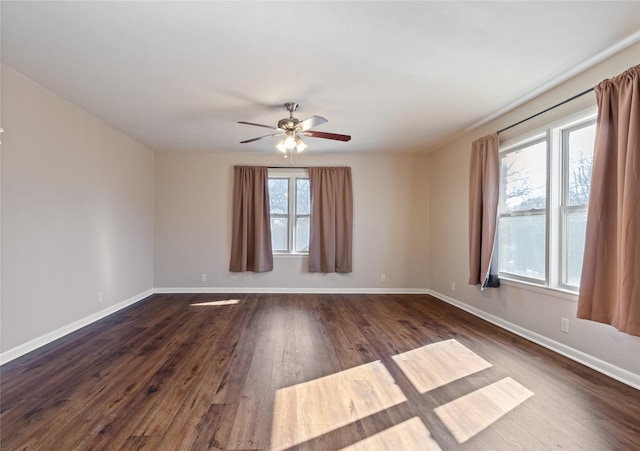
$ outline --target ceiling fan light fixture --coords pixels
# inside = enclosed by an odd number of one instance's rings
[[[286,154],[287,150],[287,148],[285,144],[285,139],[281,139],[277,145],[276,146],[277,149],[281,152],[285,154]]]
[[[299,136],[296,136],[295,140],[297,153],[298,152],[301,152],[305,150],[308,146],[301,140]]]
[[[292,150],[297,147],[296,146],[296,140],[297,136],[296,136],[295,132],[287,132],[285,137],[283,141],[284,145],[287,150]]]

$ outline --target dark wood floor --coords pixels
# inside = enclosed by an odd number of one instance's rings
[[[1,367],[1,446],[2,450],[141,449],[412,449],[514,449],[623,450],[640,449],[640,392],[487,323],[427,295],[316,295],[310,294],[154,295],[152,297]]]

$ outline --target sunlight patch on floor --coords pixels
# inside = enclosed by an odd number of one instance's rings
[[[341,451],[360,451],[383,450],[411,450],[440,451],[441,449],[437,442],[434,440],[429,431],[422,421],[417,416],[410,419],[342,449]]]
[[[465,442],[495,422],[501,417],[533,395],[534,394],[511,378],[507,377],[436,408],[434,411],[459,443]]]
[[[445,341],[434,343],[394,356],[393,359],[418,391],[422,394],[492,366],[491,364],[455,340],[451,339]]]
[[[207,302],[195,303],[189,304],[192,306],[220,306],[237,304],[241,301],[238,299],[231,299],[227,300],[211,301]]]
[[[271,449],[285,449],[323,435],[366,417],[382,411],[407,400],[403,393],[395,383],[393,378],[380,361],[376,361],[314,380],[278,390],[275,395],[275,399],[271,438]]]
[[[277,390],[275,395],[271,433],[271,449],[280,450],[303,444],[311,446],[330,443],[333,436],[343,438],[355,433],[356,440],[362,437],[362,431],[355,432],[356,422],[406,402],[407,398],[385,366],[381,361],[376,361],[314,380]],[[490,426],[534,394],[509,376],[440,406],[433,410],[458,443],[463,443]],[[417,391],[423,394],[493,366],[456,340],[452,339],[423,346],[392,357],[392,361],[401,370]],[[440,448],[422,418],[414,417],[355,442],[343,450],[413,449],[439,450]]]

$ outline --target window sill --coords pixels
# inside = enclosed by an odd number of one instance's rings
[[[500,283],[508,286],[526,290],[569,301],[577,302],[578,293],[559,288],[541,286],[530,283],[502,277],[500,279]]]
[[[274,258],[308,258],[308,253],[278,253],[274,252],[273,255]]]

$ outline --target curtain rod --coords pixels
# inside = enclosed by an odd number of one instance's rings
[[[499,134],[510,129],[530,120],[549,111],[565,104],[576,99],[593,91],[596,88],[591,88],[586,90],[567,99],[544,110],[517,122],[506,127],[496,132]]]
[[[268,166],[268,169],[308,169],[308,166],[301,167],[295,166]]]

